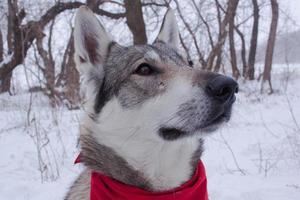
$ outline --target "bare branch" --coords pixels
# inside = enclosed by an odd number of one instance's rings
[[[152,2],[143,3],[142,1],[142,5],[143,7],[146,6],[150,6],[165,7],[169,7],[169,5],[170,4],[166,3],[161,4],[154,1],[150,1]]]
[[[192,0],[192,2],[197,12],[197,13],[201,20],[204,24],[207,30],[210,43],[212,49],[214,46],[214,44],[211,32],[210,27],[208,23],[204,18],[201,13],[197,5],[196,4],[195,0]]]
[[[229,22],[230,17],[230,13],[231,14],[229,10],[232,9],[232,4],[236,3],[236,0],[230,1],[228,3],[225,16],[223,20],[221,20],[220,10],[222,7],[218,0],[215,0],[215,2],[217,9],[218,13],[219,29],[218,39],[216,45],[215,43],[214,47],[210,53],[207,60],[207,65],[206,69],[210,71],[213,67],[215,60],[215,59],[221,52],[227,36],[227,30],[226,28]]]
[[[180,42],[182,46],[185,51],[185,52],[187,55],[188,60],[192,60],[191,59],[190,55],[189,50],[185,44],[181,35],[182,34],[179,34]]]
[[[242,175],[246,175],[245,169],[244,171],[241,167],[240,167],[236,157],[233,150],[225,138],[222,133],[220,135],[223,140],[224,143],[230,152],[232,156],[237,169]]]
[[[116,1],[110,0],[103,2],[105,3],[109,3],[118,5],[124,7],[124,4],[120,3]]]
[[[36,22],[38,22],[39,26],[43,27],[45,26],[59,14],[65,11],[66,10],[74,9],[79,7],[82,5],[84,5],[84,3],[78,2],[77,1],[71,2],[62,2],[58,1],[57,3],[48,10],[46,12],[43,16],[41,16],[40,20]],[[31,22],[32,23],[27,23],[29,24],[33,23]]]
[[[195,46],[201,63],[203,65],[201,66],[206,66],[206,62],[204,58],[203,54],[202,54],[198,44],[198,42],[195,35],[190,26],[187,22],[183,16],[182,12],[181,11],[180,6],[178,2],[178,0],[174,0],[176,4],[176,8],[178,12],[179,16],[187,29],[190,35],[191,35]]]
[[[96,8],[92,9],[94,13],[95,13],[99,15],[109,17],[113,19],[117,19],[124,18],[126,15],[126,13],[112,13],[99,8],[100,7],[94,7]]]

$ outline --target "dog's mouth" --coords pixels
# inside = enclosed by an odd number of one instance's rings
[[[163,139],[168,140],[174,140],[185,136],[192,135],[198,132],[206,133],[210,133],[214,131],[219,128],[219,126],[225,122],[229,122],[231,115],[232,105],[230,105],[224,109],[223,112],[220,112],[216,114],[210,119],[205,123],[195,127],[191,132],[191,130],[187,131],[183,128],[173,127],[161,127],[159,130],[159,134]]]
[[[163,127],[159,129],[159,134],[163,139],[168,140],[174,140],[179,138],[185,135],[188,135],[186,134],[188,133],[183,130],[178,128],[172,127]]]
[[[197,129],[202,131],[203,132],[212,132],[216,130],[222,123],[227,122],[230,120],[231,114],[232,106],[229,107],[224,110],[224,111],[217,115],[206,123],[204,125],[197,127]]]
[[[217,126],[223,123],[223,122],[227,122],[229,121],[231,116],[232,106],[236,99],[235,95],[233,95],[223,106],[221,111],[217,112],[212,118],[202,125],[196,128],[199,129],[203,132],[210,132],[214,131],[220,126]]]

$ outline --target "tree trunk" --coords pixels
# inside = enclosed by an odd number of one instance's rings
[[[247,68],[246,55],[246,47],[244,35],[239,29],[237,26],[235,29],[241,40],[241,57],[243,68],[242,74],[244,78],[245,77],[247,76],[247,70],[248,66]]]
[[[126,22],[129,28],[133,35],[134,44],[136,45],[139,44],[145,44],[147,43],[147,39],[145,25],[143,17],[142,9],[142,5],[140,0],[124,0],[126,12]]]
[[[3,42],[3,38],[2,33],[0,28],[0,64],[3,60],[4,49],[3,46],[4,46]]]
[[[69,109],[75,109],[79,108],[80,96],[80,92],[79,94],[80,88],[79,79],[80,77],[78,72],[76,68],[76,65],[74,59],[74,55],[75,51],[74,46],[74,38],[72,33],[69,43],[70,45],[68,51],[68,57],[67,62],[65,67],[66,69],[66,91],[65,96],[68,101],[68,103],[67,105]]]
[[[240,75],[240,73],[237,66],[236,53],[235,45],[234,34],[234,26],[235,28],[234,20],[238,3],[238,0],[236,2],[236,4],[232,5],[232,6],[228,11],[230,12],[229,23],[229,42],[230,54],[230,58],[232,69],[232,74],[235,79],[238,79]]]
[[[259,9],[258,5],[257,0],[252,0],[253,8],[253,20],[254,18],[253,24],[251,38],[249,53],[248,62],[247,68],[248,66],[247,73],[247,78],[250,80],[254,80],[255,66],[256,55],[257,45],[258,32],[259,24]]]
[[[215,72],[219,72],[221,67],[222,61],[222,50],[221,50],[218,55],[217,58],[213,71]]]
[[[269,35],[268,40],[266,53],[265,58],[265,62],[263,76],[262,86],[261,91],[263,92],[264,88],[264,84],[267,80],[268,81],[270,88],[270,93],[274,92],[271,84],[271,72],[272,68],[273,56],[276,38],[277,27],[279,14],[278,9],[278,4],[277,0],[269,0],[271,1],[272,15],[272,19],[270,27]]]
[[[8,0],[7,3],[8,7],[7,24],[7,47],[8,51],[7,51],[9,55],[13,53],[14,51],[15,46],[15,42],[17,42],[18,38],[14,36],[15,27],[19,25],[19,20],[17,15],[18,13],[18,4],[17,0]],[[12,76],[12,72],[10,72],[6,74],[2,76],[1,75],[0,83],[1,81],[0,88],[0,93],[8,92],[10,93],[11,80]],[[2,36],[1,34],[1,38],[2,40]],[[3,54],[2,52],[2,56],[3,56]],[[3,45],[2,46],[3,49]]]
[[[7,23],[7,38],[6,36],[7,42],[7,50],[8,54],[11,54],[13,51],[13,30],[14,17],[16,10],[16,3],[11,0],[8,0],[7,3],[8,8]]]
[[[0,93],[7,92],[9,92],[10,88],[11,79],[12,75],[12,73],[10,73],[3,79],[3,83],[1,85],[0,89]],[[0,31],[0,64],[3,61],[4,49],[3,36],[1,30]]]
[[[221,7],[218,1],[219,0],[215,0],[215,4],[217,11],[217,15],[218,27],[219,35],[222,31],[222,26],[221,11]],[[217,56],[216,54],[217,59],[215,64],[214,67],[213,71],[215,72],[219,72],[220,68],[221,68],[223,52],[222,54],[222,47],[218,52]],[[209,66],[208,70],[212,70],[214,59],[213,57],[213,59],[209,56],[208,60]],[[227,33],[225,30],[224,39],[224,43],[226,37]],[[211,48],[214,49],[214,47]]]

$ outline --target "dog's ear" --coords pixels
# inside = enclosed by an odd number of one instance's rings
[[[104,65],[110,50],[110,48],[116,44],[107,33],[104,28],[96,17],[93,13],[89,8],[85,6],[81,6],[78,10],[76,14],[75,20],[74,37],[75,55],[74,56],[76,64],[77,69],[81,77],[81,92],[84,98],[87,100],[96,98],[97,93],[98,95],[99,88],[102,88],[103,82],[105,75]]]
[[[170,9],[169,8],[166,14],[165,14],[163,22],[159,33],[157,37],[154,42],[164,42],[164,43],[169,45],[176,49],[180,48],[179,47],[179,32],[177,24],[176,16],[175,15],[174,10]]]
[[[97,70],[102,72],[104,63],[109,50],[109,46],[113,41],[99,21],[90,9],[86,6],[81,6],[78,10],[75,19],[74,39],[75,43],[75,58],[78,63],[77,64],[78,69],[81,74],[86,72],[90,72],[91,70],[86,68],[92,67],[96,68],[91,71]]]

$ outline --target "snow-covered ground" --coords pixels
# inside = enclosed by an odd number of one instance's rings
[[[300,194],[300,66],[293,66],[287,74],[287,69],[279,66],[275,70],[273,77],[273,86],[276,92],[271,95],[259,93],[260,83],[240,83],[240,90],[231,121],[216,133],[206,138],[205,151],[203,158],[207,170],[209,195],[211,200],[300,200]],[[80,165],[73,166],[73,162],[78,152],[77,146],[78,128],[78,123],[81,117],[81,111],[69,111],[63,108],[52,109],[48,106],[47,99],[37,93],[31,94],[24,93],[14,96],[0,95],[0,200],[21,200],[25,199],[36,200],[57,200],[62,199],[69,186],[82,169]]]

